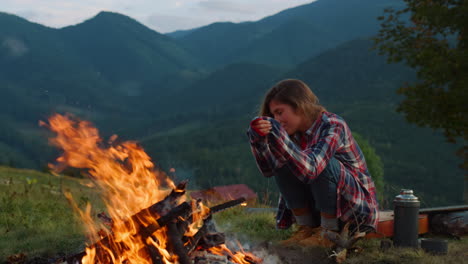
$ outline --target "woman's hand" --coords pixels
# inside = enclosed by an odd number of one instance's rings
[[[251,125],[252,129],[254,129],[260,136],[264,136],[268,134],[271,131],[272,127],[271,122],[267,120],[259,119],[253,121]]]

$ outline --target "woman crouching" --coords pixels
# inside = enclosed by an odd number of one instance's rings
[[[364,156],[345,121],[337,115],[327,111],[319,104],[319,100],[305,83],[299,80],[289,79],[278,83],[267,92],[260,110],[260,116],[251,121],[248,133],[252,151],[260,171],[266,177],[274,177],[281,194],[277,218],[277,229],[288,229],[295,221],[299,226],[297,232],[282,244],[316,245],[330,247],[334,244],[323,235],[327,231],[339,231],[348,222],[351,227],[351,232],[364,232],[376,229],[378,209],[374,184],[369,173]]]

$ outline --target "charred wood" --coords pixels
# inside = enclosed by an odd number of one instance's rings
[[[207,231],[207,226],[204,224],[197,232],[196,234],[191,237],[184,237],[185,241],[185,247],[188,254],[192,253],[196,248],[201,238],[206,235]]]
[[[204,249],[208,249],[214,247],[224,244],[225,244],[226,239],[225,238],[225,234],[217,232],[219,233],[213,233],[207,234],[199,241],[198,246]]]
[[[150,256],[152,263],[153,264],[163,264],[163,261],[158,249],[153,245],[147,245],[146,249],[147,249],[149,257]]]
[[[188,203],[184,202],[170,211],[169,213],[159,218],[156,222],[145,227],[141,227],[139,231],[139,232],[143,237],[147,237],[154,233],[154,232],[162,227],[167,225],[167,224],[180,218],[186,219],[187,218],[191,215],[191,207]]]
[[[168,195],[162,200],[157,203],[156,203],[148,208],[146,209],[152,214],[157,214],[163,216],[165,215],[178,205],[179,205],[180,201],[180,198],[184,196],[186,191],[185,191],[188,181],[186,180],[181,182],[176,186],[176,188],[172,190],[170,194]]]
[[[245,198],[241,197],[241,198],[229,201],[225,203],[211,207],[210,210],[212,214],[213,214],[231,207],[236,206],[245,202],[246,200]]]
[[[157,230],[165,226],[169,223],[178,219],[181,217],[188,217],[191,212],[191,206],[185,202],[174,208],[168,213],[160,218],[154,223],[147,226],[140,226],[138,234],[142,236],[143,240],[150,236]],[[100,251],[105,251],[105,248],[108,248],[114,251],[120,251],[120,249],[125,248],[125,244],[115,242],[114,239],[113,234],[111,234],[90,246],[90,248],[96,248],[97,255]],[[73,263],[81,263],[81,259],[86,255],[86,252],[82,252],[75,255],[66,258],[66,262],[70,264]]]
[[[182,242],[182,236],[179,231],[175,222],[171,222],[167,224],[167,229],[168,239],[170,243],[171,247],[173,253],[177,255],[180,264],[191,264],[191,261],[189,257],[188,258],[188,253]]]
[[[162,258],[158,249],[153,245],[146,242],[148,238],[161,228],[166,227],[172,253],[178,256],[180,264],[188,264],[192,263],[189,256],[200,244],[200,248],[207,248],[222,244],[225,240],[224,235],[217,232],[215,226],[211,220],[212,214],[245,202],[244,198],[233,200],[210,208],[210,213],[204,217],[203,225],[193,237],[183,237],[189,226],[193,221],[193,214],[200,209],[200,201],[195,201],[196,205],[193,206],[186,202],[179,204],[181,198],[185,193],[185,189],[187,182],[182,182],[163,200],[147,208],[142,210],[123,223],[125,225],[136,225],[138,231],[134,236],[141,240],[146,246],[141,250],[149,256],[154,264],[158,264],[163,262]],[[118,255],[123,251],[127,249],[125,244],[121,242],[116,242],[113,232],[87,248],[96,249],[96,257],[97,263],[111,263],[111,254]],[[81,263],[81,259],[87,254],[84,251],[64,259],[68,263]],[[106,222],[112,223],[115,229],[116,222],[109,218],[104,214],[99,217]]]
[[[146,222],[148,218],[154,218],[160,216],[162,217],[166,215],[170,212],[180,204],[180,200],[185,194],[185,189],[188,181],[183,181],[177,185],[175,189],[173,189],[169,195],[168,195],[162,200],[154,204],[147,208],[142,210],[131,217],[132,220],[142,226],[149,225]]]

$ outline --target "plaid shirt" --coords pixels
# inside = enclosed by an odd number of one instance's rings
[[[297,134],[291,138],[276,120],[269,117],[256,117],[261,119],[268,120],[272,123],[272,130],[265,136],[261,136],[250,126],[247,133],[249,137],[252,151],[259,169],[265,177],[273,176],[275,169],[287,165],[298,179],[307,184],[313,184],[313,180],[317,178],[327,165],[329,160],[333,157],[339,161],[341,169],[337,189],[337,210],[336,215],[344,222],[355,222],[369,227],[376,228],[378,221],[378,205],[375,193],[375,187],[367,168],[364,156],[353,137],[349,128],[343,119],[337,115],[329,112],[324,112],[305,133],[302,138]],[[293,213],[288,209],[284,200],[280,197],[277,219],[277,228],[283,229],[288,228],[294,223]],[[300,147],[294,142],[300,142]]]

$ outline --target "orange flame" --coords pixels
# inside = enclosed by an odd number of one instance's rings
[[[108,213],[112,220],[112,227],[110,231],[105,232],[108,228],[94,219],[91,215],[91,205],[87,205],[84,211],[77,206],[70,193],[65,193],[73,208],[79,215],[88,232],[88,238],[96,244],[86,248],[86,255],[81,259],[82,263],[151,263],[151,253],[145,248],[150,245],[157,249],[159,258],[166,264],[178,263],[178,256],[171,254],[166,248],[167,239],[166,227],[160,228],[147,237],[143,237],[138,232],[139,226],[158,225],[157,221],[160,216],[149,213],[146,209],[166,197],[170,191],[176,189],[175,183],[164,173],[155,170],[151,159],[137,143],[129,141],[118,143],[115,135],[105,144],[99,136],[97,129],[92,126],[90,122],[77,120],[71,116],[57,114],[49,118],[49,124],[42,122],[40,124],[47,127],[57,135],[49,140],[52,144],[63,150],[63,154],[57,158],[57,164],[48,164],[54,172],[60,172],[67,167],[81,168],[85,171],[99,191],[107,208]],[[193,236],[198,230],[209,213],[209,208],[197,201],[192,200],[192,222],[184,236]],[[231,257],[235,263],[243,264],[248,262],[244,260],[248,253],[242,252],[233,253],[224,245],[220,250]],[[178,204],[184,201],[186,197],[182,197]],[[132,217],[137,213],[139,217]],[[113,236],[106,236],[109,232]],[[101,252],[98,254],[97,246]]]
[[[106,257],[111,259],[111,263],[152,263],[139,251],[145,246],[145,242],[137,235],[137,223],[129,222],[129,217],[163,199],[175,185],[164,173],[154,170],[154,165],[150,158],[136,142],[129,141],[116,144],[117,137],[113,136],[106,147],[102,141],[97,129],[92,126],[90,122],[74,120],[71,116],[67,116],[56,114],[49,119],[49,124],[40,123],[56,133],[56,137],[52,138],[50,142],[63,150],[63,154],[58,158],[56,165],[49,164],[53,171],[59,172],[68,166],[85,169],[99,190],[110,216],[113,220],[112,230],[114,239],[113,244],[118,243],[117,248],[123,248],[122,252],[115,253],[109,249]],[[78,212],[89,233],[90,241],[96,241],[100,239],[97,230],[102,229],[102,225],[92,219],[90,206],[83,212],[74,204],[74,209]],[[161,254],[165,259],[166,263],[176,263],[173,258],[165,252],[165,242],[164,232],[157,231],[153,235],[159,241],[151,243],[156,243]],[[87,255],[82,259],[82,263],[96,263],[96,250],[92,248],[86,248]],[[156,219],[148,214],[138,221],[148,224],[155,223]],[[103,248],[113,247],[115,245],[99,245]],[[66,194],[67,199],[72,201],[71,194]]]
[[[239,246],[241,251],[236,252],[234,253],[224,244],[222,244],[222,245],[208,249],[209,252],[213,254],[220,255],[225,255],[230,257],[231,259],[230,261],[235,263],[242,264],[252,264],[246,259],[250,259],[256,263],[262,263],[263,260],[259,258],[248,252],[245,252],[239,244]]]

